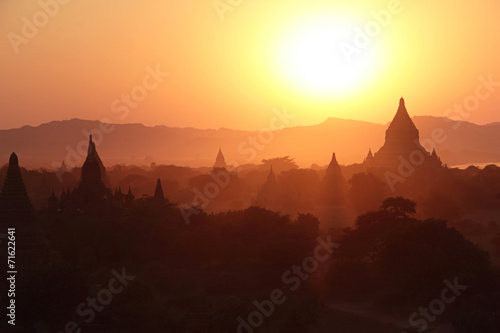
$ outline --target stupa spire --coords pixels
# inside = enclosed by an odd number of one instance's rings
[[[217,155],[215,163],[213,167],[214,169],[219,168],[226,168],[226,164],[224,156],[222,152],[221,147],[219,147],[219,151]]]
[[[164,204],[166,201],[163,191],[160,178],[158,178],[156,187],[153,199],[154,202],[160,204]]]
[[[83,204],[97,203],[102,204],[109,198],[112,196],[112,191],[106,189],[107,178],[106,177],[106,171],[97,152],[95,144],[92,139],[92,135],[89,135],[89,141],[88,154],[81,170],[81,182],[75,191],[73,191],[72,195],[75,199],[75,201],[78,205]],[[68,187],[68,196],[70,193]]]
[[[364,162],[371,162],[373,159],[373,154],[371,150],[371,148],[370,148],[365,159],[364,158]]]
[[[276,182],[276,177],[274,173],[272,165],[271,165],[269,173],[267,179],[267,184],[275,184]]]
[[[398,156],[408,156],[414,149],[425,151],[425,149],[419,144],[419,132],[408,113],[405,104],[405,100],[401,97],[396,113],[385,134],[385,142],[383,146],[374,156],[377,165],[382,166],[391,166],[398,165],[400,162]]]
[[[135,198],[133,194],[132,193],[130,185],[128,191],[128,192],[126,196],[125,197],[125,204],[128,208],[129,207],[132,205]]]
[[[22,222],[31,222],[33,212],[33,208],[24,183],[19,165],[18,156],[14,153],[12,153],[9,159],[9,164],[6,177],[3,184],[2,190],[0,194],[0,219],[5,219],[5,222],[13,223],[17,221]]]
[[[320,203],[329,205],[333,204],[334,205],[340,204],[344,199],[347,183],[342,173],[340,166],[337,161],[335,152],[334,154],[333,152],[331,161],[327,169],[324,177],[321,183],[320,188]]]
[[[45,265],[49,262],[50,254],[48,243],[43,233],[39,228],[36,220],[33,208],[24,183],[22,177],[18,158],[16,154],[12,153],[9,160],[9,164],[6,177],[0,195],[0,227],[6,232],[7,228],[16,228],[16,264],[26,272],[39,265]],[[6,261],[6,255],[1,253],[0,258]]]
[[[336,159],[336,154],[334,153],[333,152],[331,161],[327,169],[327,173],[330,172],[336,172],[337,170],[340,171],[340,167]]]

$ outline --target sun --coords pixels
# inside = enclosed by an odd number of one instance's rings
[[[333,97],[341,95],[351,94],[374,79],[375,73],[380,67],[380,52],[378,41],[374,40],[356,54],[349,57],[343,52],[341,46],[343,42],[352,44],[355,33],[351,23],[344,18],[337,18],[331,17],[299,22],[285,31],[277,47],[275,63],[286,83],[302,93],[312,94],[316,96],[326,96]]]

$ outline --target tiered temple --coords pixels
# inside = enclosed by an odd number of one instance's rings
[[[88,154],[81,171],[81,181],[78,187],[72,192],[72,201],[80,205],[103,203],[111,199],[111,191],[107,189],[103,181],[106,176],[105,169],[96,149],[95,144],[92,140],[92,135],[90,135],[89,141]]]
[[[441,164],[436,154],[432,155],[420,144],[419,137],[419,132],[409,115],[406,108],[404,99],[401,97],[397,111],[385,134],[385,142],[378,152],[377,151],[371,159],[371,150],[364,162],[367,166],[373,166],[385,168],[394,168],[400,164],[402,158],[408,160],[413,153],[420,152],[423,154],[423,163],[441,166]]]

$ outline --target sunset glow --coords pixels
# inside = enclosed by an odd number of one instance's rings
[[[3,311],[0,332],[241,333],[350,333],[367,332],[500,333],[500,0],[492,0],[79,0],[4,0],[0,2],[0,260],[5,276],[1,283]]]
[[[385,124],[392,118],[394,101],[403,95],[411,102],[411,115],[428,115],[441,116],[451,107],[473,93],[479,76],[500,80],[500,70],[497,65],[500,51],[491,38],[500,32],[500,2],[492,0],[482,1],[480,6],[470,1],[316,1],[244,1],[215,8],[213,1],[169,1],[140,3],[128,0],[118,2],[121,10],[116,10],[117,1],[87,0],[85,4],[73,1],[61,5],[44,21],[44,10],[37,0],[21,2],[3,1],[0,5],[4,18],[1,22],[0,69],[7,79],[0,82],[0,118],[0,128],[11,128],[27,124],[34,125],[56,119],[106,119],[120,123],[140,122],[149,125],[188,126],[206,128],[260,129],[269,122],[273,108],[287,107],[296,117],[297,125],[318,124],[331,117],[365,120]],[[158,66],[170,76],[131,109],[126,117],[110,108],[113,101],[142,83],[148,67]],[[499,121],[500,94],[493,94],[466,120],[479,123]],[[462,74],[459,81],[454,76],[458,70]]]
[[[339,46],[343,41],[348,40],[350,34],[349,29],[349,23],[347,18],[330,17],[321,17],[312,19],[308,22],[300,22],[289,30],[281,43],[277,63],[281,70],[284,80],[294,85],[298,93],[310,94],[312,97],[329,98],[355,94],[357,90],[370,83],[374,78],[374,73],[380,67],[381,61],[380,48],[375,47],[364,55],[353,61],[344,54]]]

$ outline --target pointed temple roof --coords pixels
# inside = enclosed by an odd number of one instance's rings
[[[434,163],[439,166],[442,166],[442,162],[439,156],[438,156],[436,151],[434,147],[430,157],[431,162]]]
[[[82,179],[83,177],[83,170],[86,166],[87,164],[87,168],[95,168],[95,165],[97,165],[99,169],[99,174],[100,180],[106,183],[106,170],[102,162],[96,149],[96,145],[93,141],[92,135],[89,136],[89,141],[88,152],[86,160],[82,168]],[[98,172],[94,171],[93,177],[97,177],[97,173]]]
[[[262,186],[259,191],[257,195],[256,202],[257,205],[266,206],[270,205],[274,205],[279,198],[279,189],[277,183],[275,174],[271,165],[266,182]]]
[[[21,222],[30,223],[33,219],[33,213],[34,211],[23,180],[21,174],[18,158],[16,154],[12,153],[9,160],[9,164],[6,177],[0,195],[0,219],[9,223]]]
[[[340,173],[340,167],[336,159],[336,154],[334,153],[333,152],[331,161],[327,169],[326,174],[336,174]],[[326,178],[326,175],[325,176]]]
[[[333,152],[331,161],[327,169],[324,177],[321,183],[320,198],[321,203],[330,205],[333,204],[340,204],[345,196],[345,190],[347,186],[347,182],[343,175],[339,164],[336,159],[336,154]]]
[[[371,162],[373,159],[373,155],[371,149],[372,148],[370,148],[368,153],[365,159],[364,158],[364,162]]]
[[[269,184],[275,184],[276,182],[276,177],[273,170],[272,166],[271,165],[270,169],[267,179],[266,183]]]
[[[63,161],[59,169],[60,172],[67,172],[68,170],[67,165],[66,167],[65,161]]]
[[[215,163],[213,167],[214,168],[226,168],[226,164],[224,156],[222,152],[221,148],[219,148],[219,151],[217,155]]]
[[[105,169],[99,156],[96,149],[95,144],[92,140],[92,135],[90,135],[89,141],[88,154],[81,170],[81,181],[77,189],[71,194],[79,205],[82,203],[90,203],[103,202],[112,192],[108,193],[104,181],[106,174]]]
[[[82,181],[88,181],[97,182],[102,180],[102,172],[103,166],[101,169],[102,163],[96,150],[95,144],[92,140],[92,135],[90,135],[88,151],[88,154],[83,166],[82,167]]]
[[[132,206],[135,199],[135,197],[132,193],[130,185],[129,187],[128,192],[125,197],[125,206],[129,207]]]
[[[2,197],[27,197],[27,192],[22,178],[17,155],[14,153],[12,153],[9,159],[9,163],[7,173],[2,189],[1,193]]]
[[[127,199],[131,199],[133,200],[135,198],[133,194],[132,193],[130,185],[128,191],[128,192],[126,196]]]
[[[19,166],[19,160],[16,154],[12,153],[9,160],[9,165],[0,196],[0,218],[10,223],[13,222],[31,222],[33,215],[33,206],[31,205],[31,201],[26,190]]]
[[[336,158],[336,154],[334,153],[333,152],[331,161],[326,171],[324,178],[323,177],[322,183],[326,186],[333,187],[337,187],[346,182],[346,181],[342,173],[340,166],[337,161]]]
[[[114,199],[118,201],[122,201],[124,198],[125,197],[121,190],[121,186],[119,186],[118,189],[115,189]]]
[[[153,202],[160,204],[164,204],[166,201],[163,191],[160,178],[158,178],[156,187],[153,199]]]
[[[9,228],[16,228],[16,252],[18,255],[16,262],[19,266],[28,271],[37,266],[45,265],[49,262],[50,256],[49,245],[43,233],[40,229],[36,221],[33,208],[22,178],[17,155],[12,153],[9,160],[9,164],[6,177],[0,195],[0,227],[5,231]],[[2,260],[6,259],[5,254],[0,254]]]
[[[392,168],[400,163],[399,157],[402,156],[406,159],[414,150],[421,150],[424,154],[429,155],[421,145],[419,142],[419,132],[409,115],[405,106],[405,102],[402,97],[399,102],[399,106],[395,115],[386,132],[384,145],[380,149],[374,156],[374,162],[377,166],[384,167],[388,167]]]
[[[419,132],[409,115],[405,106],[405,102],[402,97],[399,102],[399,106],[397,111],[389,127],[386,132],[386,141],[391,140],[410,139],[412,140],[419,139]]]

